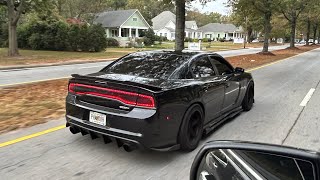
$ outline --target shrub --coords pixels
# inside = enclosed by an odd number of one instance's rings
[[[186,37],[184,42],[192,42],[194,40],[192,38],[188,37]]]
[[[8,45],[8,24],[6,23],[2,23],[4,24],[0,24],[0,47],[7,47]]]
[[[154,44],[154,41],[151,39],[147,37],[144,37],[143,39],[144,45],[149,46]]]
[[[144,41],[145,45],[150,46],[148,45],[153,45],[156,40],[157,37],[156,36],[153,30],[152,29],[148,29],[145,33],[144,37]]]
[[[37,20],[24,25],[18,28],[18,39],[19,47],[24,48],[30,48],[38,50],[61,50],[84,51],[93,51],[95,52],[104,50],[107,46],[107,42],[104,28],[100,25],[94,25],[90,26],[84,25],[70,25],[63,21],[52,19],[47,21],[43,21]]]
[[[112,38],[106,38],[107,46],[108,47],[119,47],[120,45],[118,41],[116,39]]]
[[[202,42],[208,42],[208,38],[204,38],[203,37]]]

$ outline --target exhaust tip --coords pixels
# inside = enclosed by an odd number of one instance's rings
[[[70,125],[69,129],[72,134],[76,134],[80,132],[80,130],[78,128],[71,126]]]
[[[123,147],[126,152],[131,152],[137,148],[133,145],[128,144],[124,144]]]

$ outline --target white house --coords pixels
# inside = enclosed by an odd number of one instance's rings
[[[203,32],[203,38],[207,38],[212,40],[223,39],[228,40],[238,38],[243,38],[244,36],[244,32],[242,28],[243,27],[236,27],[235,25],[231,24],[214,23],[210,23],[206,25],[199,28],[198,30]]]
[[[133,9],[129,10],[107,11],[97,14],[95,20],[94,18],[94,23],[96,24],[100,24],[105,28],[107,37],[111,37],[116,39],[121,42],[125,42],[128,41],[133,38],[138,38],[142,31],[146,31],[147,30],[151,27],[137,9]]]
[[[169,11],[164,11],[157,16],[152,19],[153,27],[153,29],[156,35],[160,36],[165,37],[169,40],[174,40],[175,38],[176,19],[176,15]],[[201,31],[198,31],[198,27],[196,22],[194,21],[186,21],[185,24],[185,31],[186,37],[189,37],[194,39],[199,38],[199,39],[202,38],[202,34]]]

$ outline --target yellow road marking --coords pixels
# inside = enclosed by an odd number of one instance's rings
[[[26,140],[39,136],[52,132],[60,130],[66,127],[64,126],[66,125],[63,125],[59,126],[52,128],[39,132],[25,136],[12,140],[5,142],[0,144],[0,148],[3,147],[10,145]],[[269,66],[283,61],[288,60],[294,57],[304,54],[305,53],[301,53],[299,54],[294,56],[281,60],[276,61],[268,64],[264,65],[251,69],[250,69],[245,72],[249,72],[253,71]],[[69,77],[65,77],[63,78],[58,78],[50,79],[35,81],[31,81],[23,83],[20,83],[8,85],[0,85],[0,87],[3,86],[9,86],[14,85],[31,83],[44,81],[62,79],[67,78],[71,78]],[[309,50],[308,52],[310,52]]]
[[[7,87],[11,86],[22,85],[26,84],[35,83],[54,80],[64,79],[71,78],[71,76],[67,76],[69,77],[62,77],[56,78],[46,79],[40,80],[30,81],[18,83],[6,84],[0,85],[0,87]]]
[[[60,130],[66,127],[65,125],[60,125],[62,126],[59,126],[52,128],[39,132],[25,136],[12,140],[5,142],[0,144],[0,148],[3,147],[10,145],[26,140],[39,136],[49,133],[59,130]]]

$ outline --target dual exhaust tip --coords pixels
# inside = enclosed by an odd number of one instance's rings
[[[123,147],[126,152],[130,152],[136,149],[137,149],[136,145],[132,143],[128,142],[124,142],[118,139],[116,139],[117,144],[119,148],[122,147]],[[69,129],[72,134],[77,134],[81,132],[81,133],[83,136],[87,134],[88,134],[88,132],[86,132],[79,128],[78,127],[70,126]],[[103,136],[103,137],[105,144],[112,142],[112,141],[109,137]],[[93,139],[99,138],[98,137],[98,136],[92,132],[89,131],[89,133],[91,137]]]

